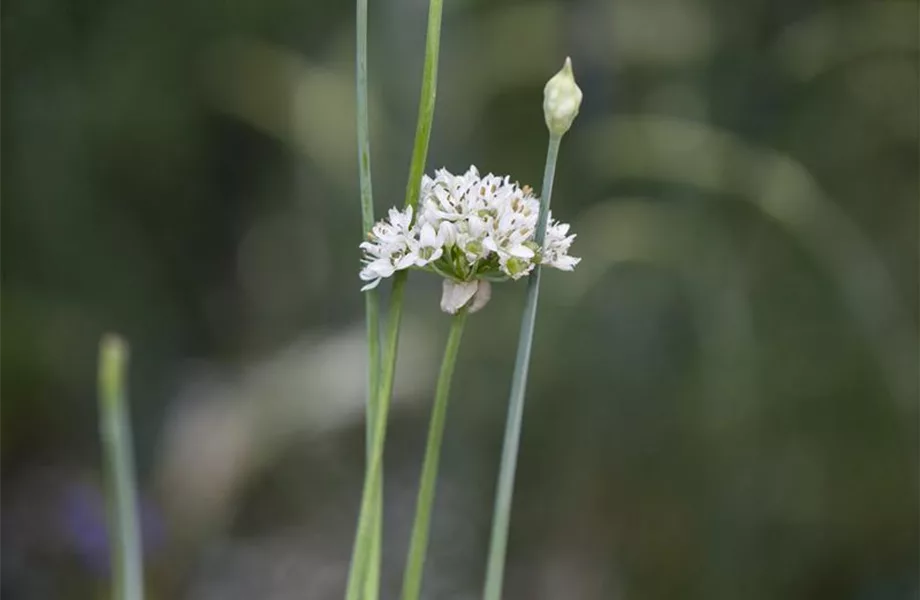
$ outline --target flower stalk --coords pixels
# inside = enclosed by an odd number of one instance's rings
[[[134,464],[132,437],[127,404],[126,381],[128,350],[126,343],[118,336],[107,335],[101,340],[99,357],[98,388],[99,423],[105,461],[110,546],[113,564],[114,582],[112,593],[113,600],[143,600],[144,592],[143,572],[140,530],[137,513],[138,502]]]
[[[539,292],[541,267],[537,264],[529,280],[512,382],[496,496],[483,596],[483,600],[501,600],[502,589],[515,475],[520,442],[524,403]],[[534,242],[542,247],[545,236],[558,153],[562,137],[568,130],[578,112],[582,95],[574,80],[571,67],[571,60],[567,58],[563,69],[547,83],[544,92],[544,113],[550,135],[544,172],[541,207]]]
[[[434,502],[439,463],[445,425],[450,387],[468,310],[462,307],[453,317],[449,335],[440,369],[430,421],[425,454],[420,481],[415,516],[403,581],[402,600],[418,600],[421,589],[424,564],[428,545],[431,515]]]
[[[528,279],[527,293],[513,375],[494,510],[483,600],[500,600],[501,596],[514,484],[521,433],[525,393],[533,339],[541,273],[541,269],[538,265]],[[543,198],[537,236],[542,238],[544,232],[556,162],[561,136],[551,134],[544,177]]]

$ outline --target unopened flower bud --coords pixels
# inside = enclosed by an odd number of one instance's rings
[[[442,311],[455,315],[462,307],[467,306],[470,313],[476,312],[485,306],[491,298],[491,284],[485,280],[475,280],[464,282],[457,282],[444,278],[441,305]]]
[[[478,284],[478,288],[469,306],[469,311],[471,314],[476,312],[483,308],[488,303],[491,298],[491,283],[487,280],[479,280]]]
[[[562,136],[567,132],[578,113],[582,98],[582,92],[575,82],[570,58],[566,58],[563,68],[548,81],[544,89],[544,101],[543,105],[546,124],[551,134]]]
[[[442,293],[441,306],[441,310],[450,314],[455,314],[473,298],[478,289],[478,281],[474,280],[465,282],[458,282],[448,279],[444,279],[442,284],[443,288]]]

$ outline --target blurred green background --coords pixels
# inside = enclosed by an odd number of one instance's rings
[[[548,273],[544,279],[512,527],[506,595],[508,599],[918,599],[918,5],[908,1],[723,0],[466,1],[446,1],[439,90],[428,169],[477,167],[537,185],[547,142],[541,107],[543,84],[570,54],[586,101],[561,150],[553,212],[579,234],[571,252],[584,259],[574,273]],[[94,394],[96,350],[102,332],[119,331],[132,342],[132,402],[151,598],[341,598],[363,472],[363,301],[357,276],[360,236],[354,120],[354,7],[346,1],[137,2],[9,0],[2,14],[2,596],[9,599],[106,598],[107,561]],[[524,285],[505,284],[468,324],[451,401],[425,593],[435,599],[478,598]],[[449,320],[438,312],[439,281],[412,276],[387,456],[385,597],[398,591],[434,379]],[[402,201],[417,105],[427,4],[421,0],[371,3],[369,43],[374,184],[378,211]]]

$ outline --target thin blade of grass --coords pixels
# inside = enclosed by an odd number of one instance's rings
[[[143,600],[144,592],[142,553],[137,507],[138,502],[131,430],[127,404],[126,381],[128,350],[126,343],[119,337],[112,335],[105,335],[100,344],[98,387],[99,424],[105,462],[110,547],[112,559],[114,583],[112,587],[112,599],[117,600]]]

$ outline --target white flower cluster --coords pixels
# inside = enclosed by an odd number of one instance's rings
[[[575,235],[568,235],[569,225],[548,219],[543,248],[533,241],[541,204],[528,187],[521,188],[507,177],[488,175],[481,177],[474,166],[462,175],[454,175],[444,169],[437,171],[434,178],[422,177],[418,217],[413,221],[413,209],[390,209],[388,218],[375,224],[361,248],[364,255],[360,278],[367,283],[361,291],[376,287],[382,278],[390,277],[398,270],[413,268],[433,271],[445,277],[443,308],[448,312],[455,312],[479,292],[469,309],[476,310],[488,300],[488,281],[516,280],[527,275],[539,264],[569,271],[581,260],[567,254]]]

